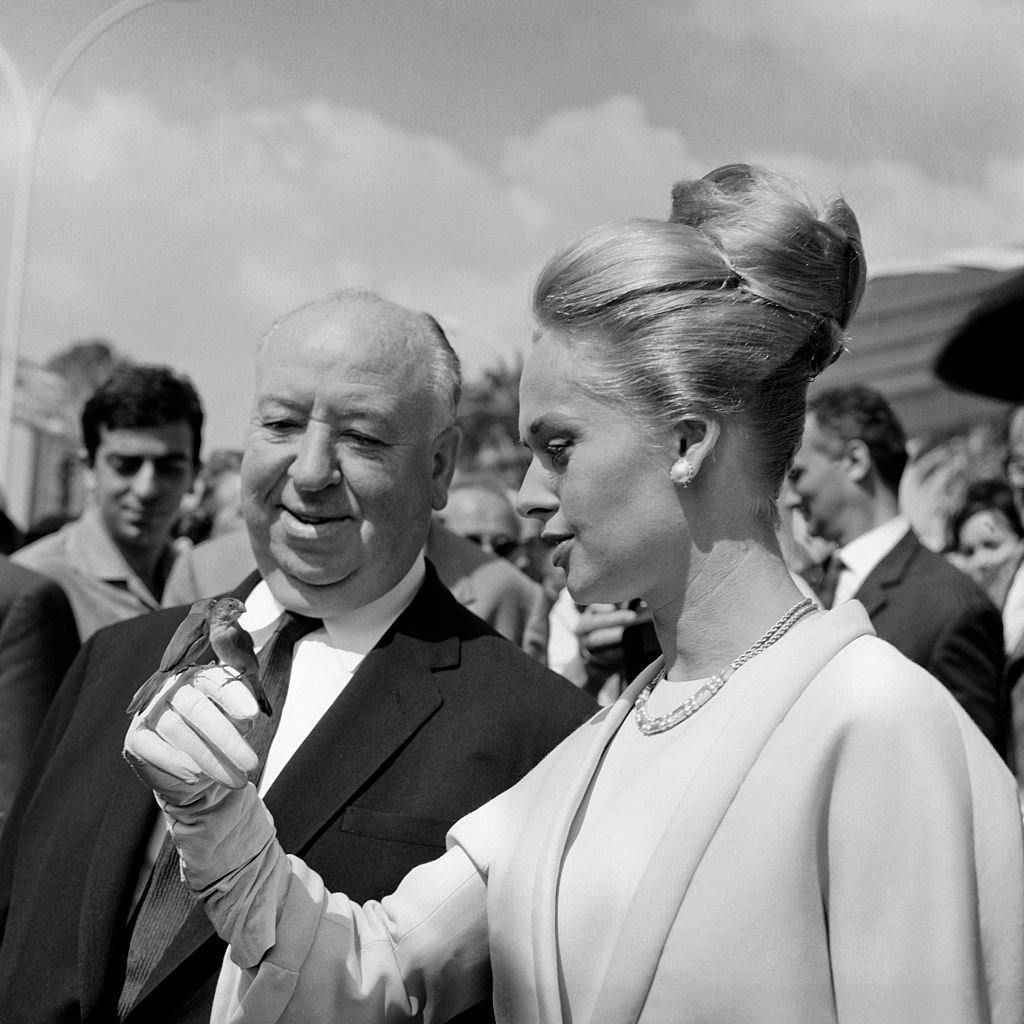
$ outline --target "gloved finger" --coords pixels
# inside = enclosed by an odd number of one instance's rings
[[[257,701],[250,688],[236,672],[219,665],[204,668],[196,674],[193,680],[194,687],[215,702],[230,719],[237,723],[245,722],[252,723],[260,713]]]
[[[258,762],[255,754],[228,718],[203,694],[193,687],[186,687],[174,695],[170,712],[159,720],[157,730],[160,735],[179,750],[191,757],[209,777],[232,788],[243,786],[249,773],[256,770]]]
[[[197,749],[204,747],[214,750],[222,762],[226,759],[231,764],[243,771],[255,770],[257,763],[256,755],[242,737],[235,723],[223,713],[219,706],[196,686],[191,686],[177,692],[171,700],[172,707],[193,732],[200,744]],[[194,748],[188,745],[187,750],[192,754]],[[237,686],[237,681],[231,680]]]
[[[193,758],[167,741],[147,725],[143,716],[137,715],[131,722],[126,737],[124,751],[126,757],[154,789],[173,788],[179,783],[195,784],[203,777],[203,770]]]
[[[184,687],[190,684],[198,671],[198,667],[192,666],[169,678],[164,682],[155,696],[144,705],[143,714],[147,725],[153,728],[170,703],[175,693]]]

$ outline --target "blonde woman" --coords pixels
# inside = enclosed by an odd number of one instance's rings
[[[384,901],[357,907],[280,848],[269,816],[243,774],[253,764],[244,742],[200,690],[241,720],[256,714],[248,690],[215,671],[134,720],[126,753],[158,793],[182,855],[184,876],[231,947],[215,1010],[215,1021],[441,1021],[491,992],[498,1022],[881,1024],[1019,1023],[1024,1017],[1024,852],[1014,783],[986,740],[936,681],[875,637],[859,604],[819,612],[795,586],[775,539],[775,499],[801,435],[808,381],[835,358],[863,287],[864,266],[856,220],[843,201],[817,206],[788,182],[755,167],[729,166],[675,188],[671,222],[631,221],[593,230],[552,257],[535,286],[536,335],[521,384],[521,434],[534,456],[518,497],[521,512],[539,519],[575,600],[586,604],[642,597],[652,612],[662,656],[515,787],[454,826],[444,858],[417,869]]]

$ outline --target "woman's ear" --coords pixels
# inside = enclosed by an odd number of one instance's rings
[[[675,484],[686,487],[698,476],[702,464],[712,453],[720,435],[720,427],[716,420],[701,416],[693,416],[681,421],[675,429],[676,458],[670,470],[670,477]]]

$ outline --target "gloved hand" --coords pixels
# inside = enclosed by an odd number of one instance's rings
[[[124,756],[143,781],[155,791],[162,804],[178,807],[190,807],[201,804],[207,807],[227,790],[243,788],[259,761],[243,737],[259,713],[259,706],[249,687],[232,671],[216,664],[190,669],[169,678],[153,699],[132,718],[125,741]]]
[[[273,821],[247,776],[258,768],[258,759],[243,737],[260,711],[256,697],[240,676],[220,664],[187,670],[169,678],[153,698],[132,717],[122,753],[145,784],[154,790],[181,858],[184,881],[200,900],[218,933],[253,967],[273,944],[279,895],[287,889],[287,859],[276,842]]]

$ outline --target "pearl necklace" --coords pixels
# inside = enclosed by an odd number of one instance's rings
[[[785,613],[765,634],[721,671],[713,675],[680,705],[673,710],[661,716],[652,716],[647,711],[647,704],[650,694],[658,683],[666,677],[666,667],[662,669],[655,678],[645,686],[635,701],[634,712],[640,733],[649,736],[667,731],[690,717],[710,700],[724,685],[735,670],[779,640],[794,624],[817,608],[816,603],[811,598],[804,598]]]

